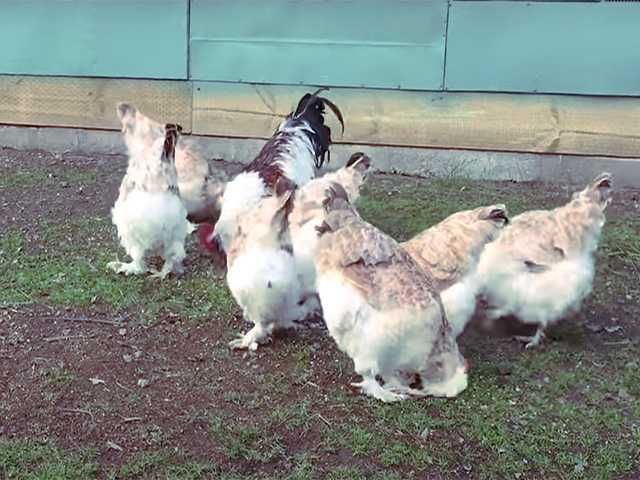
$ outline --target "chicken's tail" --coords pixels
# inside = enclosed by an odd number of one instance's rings
[[[312,93],[306,93],[300,100],[295,110],[288,117],[287,122],[291,122],[293,126],[303,121],[307,124],[311,131],[309,136],[314,148],[316,168],[320,168],[325,161],[329,161],[328,150],[332,142],[330,129],[325,123],[324,115],[326,106],[335,114],[342,127],[342,133],[344,133],[344,122],[342,114],[339,108],[332,102],[326,98],[317,95],[328,88],[322,88]]]
[[[178,124],[165,124],[165,136],[163,150],[162,161],[164,162],[175,163],[175,150],[182,127]]]

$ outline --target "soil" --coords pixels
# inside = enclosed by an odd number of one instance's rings
[[[255,353],[227,353],[228,330],[239,331],[245,327],[237,316],[221,323],[198,323],[167,316],[151,326],[133,324],[107,311],[37,305],[5,307],[0,313],[0,401],[0,438],[34,438],[55,440],[62,447],[77,448],[91,446],[97,450],[102,476],[134,457],[137,452],[156,447],[177,446],[194,457],[208,459],[220,465],[229,465],[239,474],[252,472],[256,464],[249,460],[230,460],[211,437],[209,424],[197,417],[198,412],[223,412],[226,416],[249,417],[251,408],[225,393],[254,394],[256,379],[284,371],[294,388],[261,392],[260,407],[282,395],[291,403],[293,399],[313,399],[322,418],[303,438],[298,431],[281,428],[277,431],[288,454],[316,449],[323,423],[343,423],[340,409],[325,401],[328,392],[339,390],[351,395],[346,385],[355,379],[349,364],[335,360],[339,354],[330,338],[321,330],[292,334],[287,347],[266,346]],[[79,215],[109,216],[127,160],[122,156],[53,155],[43,152],[21,152],[5,149],[0,152],[0,172],[12,172],[24,167],[44,172],[41,190],[12,187],[0,189],[0,229],[17,228],[37,240],[39,223],[64,220]],[[639,190],[620,191],[609,213],[611,217],[639,214]],[[310,355],[302,361],[308,365],[308,374],[301,374],[292,351],[301,344],[310,345]],[[64,176],[66,172],[96,174],[97,181],[62,182],[46,180]],[[624,306],[612,305],[605,315],[616,316],[631,329],[633,319],[626,319]],[[344,450],[322,455],[327,468],[343,463]],[[379,184],[399,185],[416,179],[379,175]],[[537,188],[503,181],[499,186],[507,191]],[[564,188],[545,186],[551,197],[567,198]],[[262,473],[282,467],[282,463],[260,463]],[[520,347],[506,342],[501,348],[515,355],[521,352]],[[473,335],[465,343],[473,343]]]

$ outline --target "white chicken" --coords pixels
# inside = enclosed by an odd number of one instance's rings
[[[433,290],[429,277],[394,240],[360,218],[348,201],[349,196],[339,184],[333,183],[327,193],[325,201],[325,211],[314,210],[323,220],[317,231],[320,239],[315,260],[318,290],[327,326],[338,347],[353,360],[356,373],[363,377],[362,382],[352,384],[366,394],[385,402],[406,399],[409,395],[424,396],[428,395],[452,397],[457,395],[467,387],[466,363],[459,351],[455,339],[451,334],[438,294]]]
[[[605,220],[604,211],[611,199],[612,177],[609,173],[602,173],[582,191],[574,193],[571,201],[565,205],[552,210],[529,211],[516,216],[495,241],[486,246],[478,263],[476,279],[480,286],[480,293],[487,306],[486,313],[490,320],[512,315],[527,324],[534,324],[539,326],[534,336],[517,338],[526,343],[526,348],[537,346],[543,340],[545,328],[579,309],[581,303],[591,291],[594,277],[595,254]]]
[[[301,277],[309,288],[315,291],[315,270],[314,259],[319,239],[316,228],[321,224],[323,215],[315,210],[322,210],[327,188],[334,182],[340,184],[345,190],[352,204],[359,198],[361,189],[371,164],[371,159],[360,151],[351,156],[344,167],[332,172],[327,173],[307,183],[302,187],[296,190],[293,210],[289,216],[289,223],[294,251]]]
[[[313,222],[314,217],[310,210],[322,207],[325,191],[332,179],[340,181],[351,191],[351,198],[357,199],[366,169],[370,166],[369,158],[359,152],[352,156],[345,167],[312,180],[294,192],[295,185],[281,176],[275,188],[285,192],[281,198],[267,197],[240,218],[238,228],[232,238],[227,257],[228,274],[227,281],[234,297],[243,310],[245,318],[255,325],[250,331],[230,343],[230,347],[256,349],[260,343],[267,341],[273,330],[300,326],[301,322],[320,311],[320,305],[315,286],[315,267],[313,263],[314,247],[318,244],[316,226],[320,224]],[[287,229],[295,230],[296,234],[294,243]]]
[[[266,196],[271,195],[278,180],[283,177],[299,187],[316,177],[328,154],[331,141],[331,130],[324,122],[325,104],[333,111],[344,129],[344,124],[341,113],[335,105],[325,98],[317,96],[321,89],[313,93],[304,95],[293,112],[289,114],[251,163],[243,171],[227,184],[223,196],[221,213],[213,231],[202,242],[207,249],[227,251],[241,217],[254,207]]]
[[[145,256],[159,249],[165,263],[160,271],[153,274],[163,279],[171,271],[179,272],[182,270],[182,261],[185,256],[184,243],[189,230],[186,212],[178,191],[174,161],[175,149],[180,129],[179,125],[167,124],[165,128],[165,135],[149,144],[136,144],[136,149],[131,149],[127,171],[121,184],[118,198],[112,210],[112,219],[117,229],[120,242],[133,261],[126,263],[117,261],[108,263],[108,267],[119,273],[138,274],[146,272]],[[136,130],[136,122],[132,118],[125,128]]]
[[[504,205],[498,204],[454,213],[439,223],[427,229],[401,245],[413,258],[433,279],[434,286],[441,294],[444,307],[453,332],[456,337],[462,332],[475,310],[476,305],[477,285],[473,275],[480,255],[485,245],[494,240],[502,229],[508,222],[507,211]]]
[[[221,207],[221,200],[225,185],[229,178],[228,174],[224,170],[216,168],[202,156],[194,144],[181,136],[175,150],[175,166],[177,174],[177,182],[181,198],[185,206],[189,221],[196,223],[210,222],[214,224],[219,215]],[[164,137],[165,132],[164,125],[146,116],[133,105],[128,103],[120,103],[117,108],[118,115],[121,121],[124,138],[130,156],[136,155],[140,151],[146,151],[156,142]]]
[[[296,326],[295,321],[302,319],[311,312],[319,308],[318,300],[299,274],[298,267],[289,236],[287,218],[293,205],[293,187],[283,176],[276,185],[276,196],[266,197],[256,206],[240,218],[236,231],[232,237],[227,252],[227,283],[234,298],[242,309],[244,318],[254,324],[253,328],[229,344],[233,348],[247,348],[254,350],[269,338],[274,329],[282,329]]]

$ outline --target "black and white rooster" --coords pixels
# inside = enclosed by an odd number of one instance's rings
[[[221,250],[226,252],[238,225],[238,219],[254,207],[265,197],[273,194],[276,183],[283,177],[297,186],[301,186],[316,177],[319,170],[329,158],[329,147],[331,143],[331,131],[324,121],[325,106],[329,107],[338,119],[344,132],[343,116],[337,106],[333,102],[317,95],[327,88],[322,88],[313,93],[306,93],[300,100],[295,110],[288,115],[251,163],[245,169],[226,185],[222,200],[222,208],[214,229],[211,225],[202,225],[199,231],[201,241],[204,247],[211,251]]]
[[[227,258],[227,282],[233,296],[241,307],[244,317],[255,326],[249,331],[230,343],[231,348],[256,348],[267,340],[274,329],[289,327],[320,310],[312,276],[305,275],[292,249],[288,226],[288,218],[293,202],[293,189],[312,180],[329,155],[328,150],[331,143],[331,130],[324,122],[325,104],[335,113],[342,126],[344,126],[341,112],[331,101],[318,96],[319,91],[303,96],[294,112],[287,117],[251,164],[246,169],[227,184],[223,194],[221,214],[211,235],[199,237],[211,251],[223,250]]]

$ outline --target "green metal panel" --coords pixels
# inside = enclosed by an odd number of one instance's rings
[[[332,0],[328,1],[306,0],[221,0],[217,1],[191,0],[190,72],[193,79],[240,82],[422,89],[442,89],[447,0]]]
[[[533,92],[622,95],[640,95],[640,3],[625,2],[585,3],[541,3],[466,1],[453,1],[450,8],[448,30],[445,86],[447,90]]]
[[[168,79],[187,79],[187,22],[188,0],[6,0],[1,2],[0,19],[0,72],[14,74],[96,76],[163,78]]]

